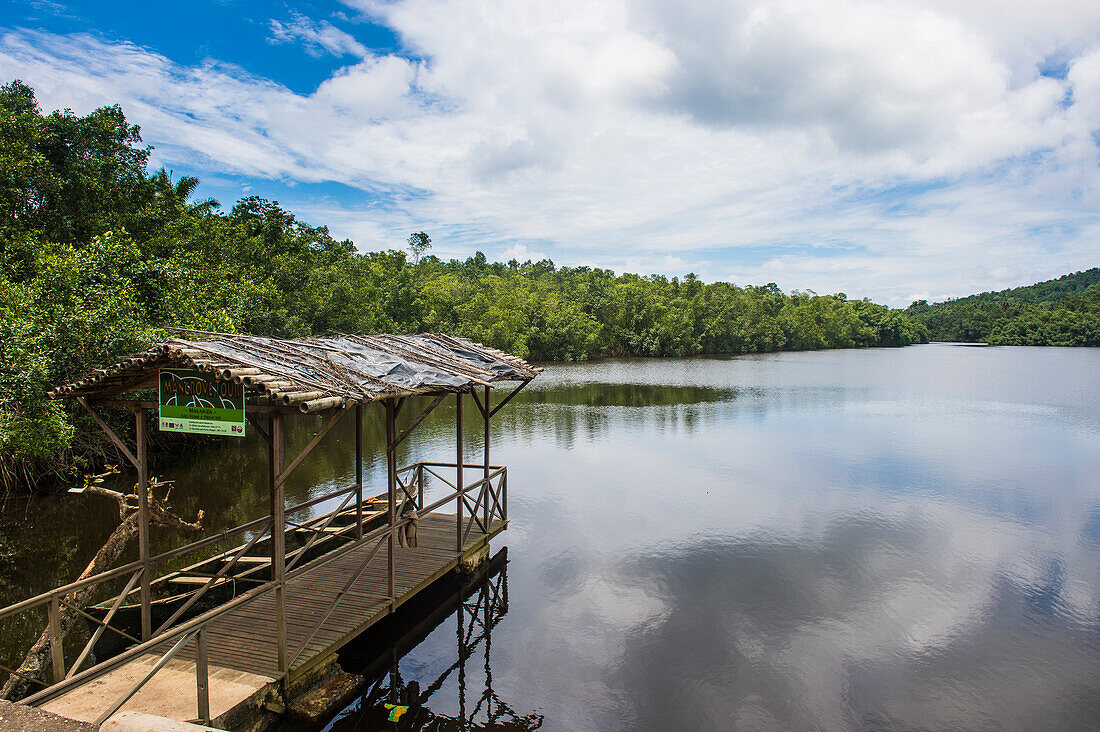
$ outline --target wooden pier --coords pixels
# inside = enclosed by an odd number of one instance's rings
[[[432,514],[420,523],[418,547],[396,549],[395,600],[387,597],[387,561],[383,553],[371,551],[372,542],[362,542],[341,556],[286,582],[288,648],[302,650],[293,656],[289,679],[298,678],[332,659],[336,652],[384,617],[458,567],[461,561],[480,552],[507,524],[496,518],[487,534],[479,531],[473,519],[466,520],[470,533],[462,552],[455,551],[455,514]],[[265,593],[221,615],[206,625],[210,718],[216,718],[279,677],[274,600],[273,593]],[[126,694],[172,645],[167,643],[97,678],[94,683],[75,687],[41,705],[45,710],[80,721],[95,722],[110,705]],[[195,649],[193,644],[184,646],[163,670],[165,684],[142,690],[119,710],[135,710],[183,720],[200,718],[196,697],[177,693],[181,683],[193,685],[197,674]]]
[[[539,372],[521,360],[461,339],[438,336],[347,337],[290,341],[210,334],[217,338],[196,342],[175,340],[54,392],[78,399],[139,474],[134,503],[139,522],[139,560],[87,577],[0,610],[0,621],[46,608],[48,661],[0,667],[29,690],[19,701],[79,720],[101,723],[119,710],[146,711],[182,721],[219,721],[266,688],[286,703],[294,683],[332,660],[342,647],[463,563],[488,550],[489,542],[507,527],[507,469],[490,463],[490,418]],[[264,398],[243,408],[252,427],[269,446],[270,514],[154,557],[147,548],[151,506],[147,461],[147,414],[157,403],[115,398],[121,392],[148,389],[161,367],[185,367],[214,374],[217,379],[256,384]],[[292,507],[285,506],[284,487],[288,477],[346,414],[355,414],[356,483]],[[419,462],[399,469],[395,460],[398,447],[450,393],[455,396],[455,462]],[[362,425],[364,407],[378,401],[385,409],[387,470],[386,493],[364,499]],[[299,412],[321,414],[324,420],[314,439],[291,460],[285,454],[284,419]],[[483,424],[481,463],[468,463],[463,442],[463,396],[469,393]],[[96,410],[120,407],[134,412],[137,440],[132,450]],[[432,400],[402,428],[398,422],[407,398],[424,396]],[[80,649],[65,640],[79,618],[96,629]],[[93,588],[113,588],[116,596],[97,605],[99,615],[88,612],[87,597]],[[491,404],[490,383],[502,380],[520,382],[503,400]],[[102,657],[104,633],[131,641]],[[164,588],[194,587],[165,599]],[[121,622],[127,607],[138,627]],[[181,680],[191,679],[193,693],[186,692]],[[216,551],[234,538],[240,545]]]

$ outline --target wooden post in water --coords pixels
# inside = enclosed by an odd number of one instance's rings
[[[138,533],[139,537],[139,557],[142,564],[142,570],[140,582],[141,628],[141,637],[144,642],[152,636],[151,619],[151,576],[149,522],[150,515],[148,494],[149,484],[147,453],[147,416],[144,408],[139,407],[135,412],[136,440],[136,452],[138,479],[139,513]]]
[[[489,483],[490,467],[490,387],[486,386],[484,390],[484,413],[484,459],[483,508],[484,528],[487,535],[490,529],[490,500],[491,492]]]
[[[355,431],[356,491],[357,495],[356,506],[356,539],[362,539],[363,531],[363,454],[362,433],[363,411],[361,403],[355,405]]]
[[[459,391],[456,395],[456,462],[457,466],[456,475],[456,485],[459,495],[457,503],[457,510],[456,551],[461,552],[463,548],[463,506],[465,498],[463,480],[463,445],[462,422],[462,405],[463,395]]]
[[[396,517],[395,509],[396,493],[396,446],[394,442],[396,438],[396,420],[395,407],[393,399],[387,399],[385,403],[386,413],[387,472],[388,515],[389,533],[387,538],[388,546],[387,554],[388,564],[388,592],[392,608],[395,601],[394,577],[395,573],[395,545],[394,528]]]
[[[275,583],[276,638],[278,655],[278,668],[280,672],[288,673],[287,632],[286,622],[285,579],[285,479],[281,476],[284,460],[284,415],[274,411],[271,415],[270,432],[270,502],[272,523],[271,538],[272,577]]]

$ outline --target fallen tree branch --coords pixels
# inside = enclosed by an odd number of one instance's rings
[[[85,477],[84,487],[73,492],[86,492],[110,498],[119,504],[120,522],[77,579],[81,580],[106,571],[115,564],[139,528],[137,508],[139,499],[136,485],[134,493],[126,494],[103,487],[104,479],[119,472],[114,466],[107,466],[107,473]],[[166,508],[164,504],[170,495],[172,481],[160,481],[152,477],[149,482],[148,500],[150,523],[182,531],[199,531],[204,511],[199,510],[195,522],[187,522]],[[47,626],[17,669],[24,676],[46,682],[51,664],[50,632]],[[80,612],[90,604],[99,585],[95,583],[68,594],[59,611],[60,634],[63,641],[81,617]],[[26,696],[33,690],[31,681],[12,674],[0,691],[0,698],[15,701]],[[163,498],[158,500],[154,494],[154,489],[168,487]]]

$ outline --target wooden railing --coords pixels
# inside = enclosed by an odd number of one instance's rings
[[[198,577],[201,573],[189,567],[170,569],[170,562],[238,536],[254,532],[242,546],[203,559],[192,567],[221,559],[226,561],[217,572],[204,574],[206,582],[144,642],[111,623],[134,592],[145,565],[140,560],[62,586],[0,609],[0,621],[45,606],[47,610],[53,684],[29,677],[0,663],[0,669],[43,687],[22,702],[33,705],[42,704],[72,688],[88,682],[164,644],[173,643],[144,678],[107,710],[100,723],[116,711],[193,639],[196,644],[196,691],[200,721],[209,722],[207,659],[205,627],[225,614],[281,585],[276,576],[284,575],[284,582],[306,574],[358,548],[373,544],[331,603],[326,613],[314,624],[306,640],[293,649],[280,648],[280,657],[296,661],[384,544],[388,546],[388,589],[391,611],[397,602],[394,591],[394,537],[409,524],[453,501],[456,505],[456,551],[461,552],[475,526],[480,533],[489,534],[494,520],[507,521],[507,468],[463,463],[419,462],[396,471],[398,492],[392,512],[384,495],[348,504],[363,492],[359,484],[320,496],[285,510],[287,517],[342,497],[338,508],[299,523],[287,521],[285,525],[311,534],[303,546],[285,554],[283,572],[275,572],[270,559],[237,574],[231,572],[257,543],[270,534],[275,521],[271,514],[150,558],[151,565],[169,569],[157,582],[181,572]],[[97,626],[66,673],[64,642],[58,618],[64,604]],[[73,606],[71,597],[84,588],[124,578],[128,579],[102,620]],[[215,586],[244,579],[254,586],[238,594],[235,584],[228,598],[216,607],[189,618],[187,614]],[[133,644],[116,655],[81,671],[107,629]],[[451,490],[425,506],[425,497],[436,480]],[[354,507],[356,521],[332,532],[331,525],[339,515],[348,515]],[[463,469],[480,469],[482,476],[459,489]],[[365,524],[382,515],[382,505],[388,520],[384,525],[364,532]],[[309,551],[330,542],[343,543],[307,560]],[[450,469],[456,474],[453,481],[446,476]],[[147,593],[140,599],[150,602]]]

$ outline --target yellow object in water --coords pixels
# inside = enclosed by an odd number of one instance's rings
[[[408,711],[408,706],[395,705],[389,704],[384,704],[385,709],[391,710],[387,721],[397,722],[404,713]]]

